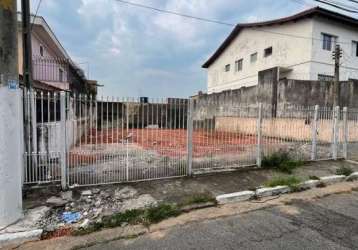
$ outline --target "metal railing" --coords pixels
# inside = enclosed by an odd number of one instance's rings
[[[63,187],[104,184],[159,179],[184,176],[201,172],[261,165],[262,159],[276,152],[286,152],[293,158],[306,161],[311,160],[353,158],[358,152],[358,111],[345,108],[307,107],[286,106],[273,108],[262,104],[241,106],[234,105],[220,106],[218,101],[178,99],[114,98],[95,98],[83,95],[72,96],[68,93],[25,93],[25,104],[32,103],[34,107],[24,110],[33,114],[31,125],[26,127],[30,139],[27,143],[30,149],[25,152],[24,184],[61,181]]]

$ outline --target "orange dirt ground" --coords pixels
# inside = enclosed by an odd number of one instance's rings
[[[183,129],[131,129],[127,130],[117,129],[111,129],[107,130],[97,131],[93,130],[86,136],[83,136],[81,142],[83,145],[88,144],[100,144],[125,143],[128,138],[129,143],[134,143],[146,150],[155,150],[161,155],[168,156],[172,156],[180,154],[186,154],[187,150],[187,130]],[[193,134],[193,153],[194,157],[199,157],[214,154],[220,154],[240,152],[245,150],[245,146],[252,146],[256,144],[257,137],[235,133],[212,131],[195,130]]]

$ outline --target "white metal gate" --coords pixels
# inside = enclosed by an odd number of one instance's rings
[[[68,105],[70,129],[66,130],[67,136],[73,137],[73,143],[67,153],[67,180],[69,185],[91,185],[156,179],[182,176],[187,175],[187,166],[186,161],[187,155],[186,128],[188,103],[188,99],[170,99],[124,98],[120,99],[114,98],[102,98],[98,100],[89,99],[83,96],[68,97]]]

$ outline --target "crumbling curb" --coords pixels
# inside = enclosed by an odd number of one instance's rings
[[[40,240],[43,230],[41,229],[36,229],[34,230],[21,232],[11,233],[0,234],[0,248],[12,246],[10,245],[19,245],[26,242]]]
[[[331,185],[337,183],[345,181],[346,177],[347,176],[341,175],[332,175],[334,176],[329,176],[320,178],[320,181],[325,184],[327,185]]]
[[[257,198],[261,198],[265,197],[278,195],[281,194],[288,193],[292,190],[287,186],[275,186],[277,187],[267,188],[261,188],[257,190],[256,191],[256,196]]]
[[[302,190],[305,190],[314,188],[318,186],[322,182],[319,180],[309,180],[304,182],[303,182],[299,184],[298,183],[298,188]]]
[[[205,203],[200,203],[196,204],[188,205],[181,208],[180,209],[181,211],[186,213],[191,211],[205,208],[212,207],[216,206],[216,203],[214,202],[203,202]]]
[[[254,197],[255,193],[254,191],[244,191],[235,193],[220,195],[216,197],[218,204],[222,204],[238,202],[242,201],[246,201],[251,199]]]
[[[297,191],[310,189],[318,187],[321,185],[327,186],[346,181],[354,181],[358,180],[358,172],[355,172],[348,176],[341,175],[336,175],[323,177],[318,180],[310,180],[300,183],[293,188],[286,186],[279,186],[267,188],[260,188],[255,191],[256,192],[247,190],[239,192],[220,195],[216,197],[218,204],[224,204],[238,202],[247,201],[256,198],[261,198],[279,195]]]
[[[358,172],[354,172],[356,173],[353,173],[347,177],[346,178],[345,180],[348,181],[354,181],[358,180]]]

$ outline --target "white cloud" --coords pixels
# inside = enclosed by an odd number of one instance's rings
[[[211,55],[231,30],[231,27],[219,25],[167,14],[128,5],[112,0],[44,0],[40,13],[46,12],[52,24],[56,24],[57,30],[62,31],[62,39],[70,53],[84,61],[89,61],[91,65],[91,75],[106,86],[101,93],[122,95],[167,95],[186,96],[205,88],[205,72],[201,68],[202,63]],[[291,14],[304,7],[287,0],[142,0],[132,0],[134,2],[189,15],[232,23],[261,21]],[[33,6],[37,0],[32,0]]]

